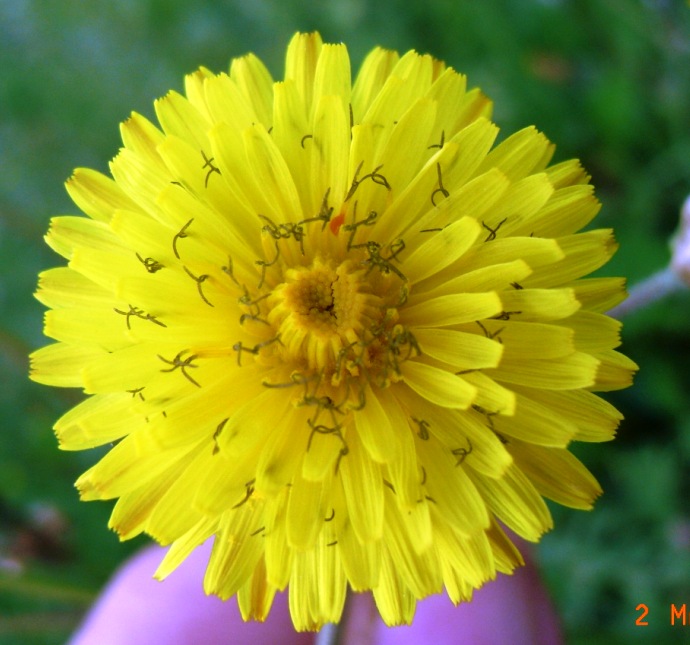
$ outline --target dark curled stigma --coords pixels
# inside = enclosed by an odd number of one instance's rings
[[[175,255],[177,259],[181,259],[177,248],[177,242],[179,239],[183,239],[188,237],[187,230],[194,220],[192,217],[181,229],[173,238],[172,247]]]
[[[233,261],[231,256],[228,256],[228,263],[226,266],[222,266],[221,269],[225,274],[229,276],[234,283],[238,286],[242,286],[236,278],[234,274],[234,266]],[[245,289],[246,292],[246,286]]]
[[[342,229],[350,233],[347,245],[347,250],[360,247],[362,245],[353,245],[354,238],[357,230],[360,226],[372,226],[375,224],[378,217],[378,213],[372,210],[365,218],[359,221],[356,220],[356,214],[358,202],[355,202],[353,213],[353,217],[354,221],[350,224],[345,224]]]
[[[229,419],[230,418],[226,418],[221,421],[216,428],[213,437],[214,446],[212,454],[214,455],[219,453],[220,449],[218,445],[218,439],[223,431],[225,426]]]
[[[436,197],[440,192],[445,198],[449,197],[449,192],[443,185],[442,171],[440,163],[437,163],[438,187],[432,192],[431,197],[432,206],[436,207]]]
[[[239,502],[230,508],[232,509],[236,509],[242,506],[248,502],[252,495],[255,489],[253,485],[255,480],[253,480],[246,485],[245,497]]]
[[[522,311],[502,311],[501,313],[491,317],[488,319],[494,320],[510,321],[512,315],[518,315],[522,313]]]
[[[139,260],[144,266],[147,272],[154,274],[165,266],[151,257],[143,258],[136,252],[136,256]]]
[[[490,411],[486,409],[481,406],[475,404],[471,405],[472,409],[484,416],[486,421],[487,427],[495,433],[496,431],[494,425],[493,417],[500,413],[497,411]]]
[[[126,392],[132,394],[133,399],[134,398],[139,397],[141,401],[145,401],[144,395],[142,393],[145,388],[145,386],[129,390],[126,390]]]
[[[371,179],[371,181],[386,188],[390,191],[391,187],[384,175],[378,172],[383,166],[381,165],[377,166],[373,171],[360,178],[358,176],[364,163],[362,160],[356,170],[349,190],[344,200],[346,202],[353,197],[360,184],[367,179]]]
[[[500,343],[502,343],[500,336],[500,332],[504,331],[505,327],[501,327],[493,332],[491,332],[479,321],[475,321],[482,331],[484,333],[485,337],[491,340],[495,340]]]
[[[436,148],[441,149],[444,147],[445,141],[445,132],[443,129],[441,133],[440,143],[437,144],[433,144],[429,146],[428,145],[428,149],[432,149]]]
[[[348,249],[364,248],[368,254],[368,258],[363,262],[369,266],[367,274],[374,268],[378,268],[383,274],[393,273],[399,277],[403,282],[407,282],[407,278],[397,267],[392,264],[391,260],[397,260],[397,256],[404,250],[405,244],[403,240],[399,239],[385,247],[389,254],[384,256],[381,252],[382,246],[378,242],[370,240],[362,244],[352,245]]]
[[[214,307],[214,305],[208,300],[203,291],[202,284],[204,282],[211,276],[208,274],[204,274],[200,276],[195,276],[186,266],[182,266],[187,275],[195,281],[197,285],[197,289],[200,296],[204,303],[205,303],[209,306]]]
[[[322,232],[326,227],[331,219],[334,207],[328,205],[328,198],[331,190],[330,186],[326,191],[322,200],[319,212],[315,217],[305,219],[298,222],[297,227],[312,222],[322,222]],[[303,249],[302,250],[302,254],[304,254]]]
[[[276,254],[274,258],[269,262],[260,259],[255,261],[255,264],[262,267],[260,282],[259,282],[257,288],[260,289],[262,288],[266,278],[267,269],[275,264],[278,260],[280,256],[280,250],[278,244],[278,240],[274,238],[275,244],[275,250]]]
[[[238,366],[241,366],[241,354],[243,351],[254,355],[258,355],[261,349],[273,343],[277,342],[282,344],[280,340],[280,336],[278,335],[268,340],[256,344],[252,347],[245,347],[241,340],[233,345],[233,350],[238,352]]]
[[[172,372],[179,369],[183,376],[193,384],[198,387],[201,387],[199,383],[187,372],[187,369],[191,368],[195,368],[199,367],[192,362],[199,357],[194,354],[183,360],[182,356],[190,350],[183,350],[176,355],[174,359],[169,360],[158,354],[158,358],[165,363],[172,366],[171,368],[159,370],[162,372]]]
[[[423,440],[429,440],[430,436],[429,431],[430,424],[426,421],[422,419],[418,419],[412,416],[412,419],[419,427],[417,434],[418,437]]]
[[[467,440],[468,444],[468,448],[458,448],[451,451],[456,458],[456,467],[462,464],[468,455],[472,453],[473,448],[472,444],[468,438]]]
[[[133,316],[140,319],[151,322],[162,327],[166,327],[168,326],[158,320],[156,316],[146,313],[139,308],[129,304],[129,311],[123,311],[116,308],[113,310],[119,314],[125,316],[127,329],[131,331],[131,317]]]
[[[212,157],[208,158],[202,149],[201,153],[205,163],[202,167],[202,170],[208,168],[209,169],[206,175],[204,184],[205,188],[208,188],[208,185],[211,174],[216,173],[220,175],[221,171],[213,164],[214,158]]]
[[[489,232],[489,234],[484,241],[486,242],[491,241],[496,239],[497,233],[503,224],[507,221],[507,217],[498,223],[498,225],[494,228],[492,228],[483,221],[481,222],[483,227]]]

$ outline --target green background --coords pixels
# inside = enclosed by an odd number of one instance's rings
[[[592,175],[603,206],[597,225],[615,228],[622,247],[605,273],[628,276],[633,283],[666,265],[681,202],[690,191],[690,6],[679,0],[429,0],[191,1],[173,0],[0,0],[0,483],[0,644],[62,643],[117,563],[146,540],[123,544],[105,527],[111,503],[79,503],[72,483],[101,453],[59,453],[50,427],[59,415],[81,398],[78,392],[51,389],[27,382],[27,352],[45,343],[41,333],[42,307],[32,298],[37,272],[61,262],[41,241],[51,215],[75,212],[62,186],[75,166],[88,166],[104,171],[119,147],[118,124],[134,109],[152,118],[152,100],[170,89],[183,90],[183,75],[202,64],[217,72],[226,69],[230,59],[251,50],[265,60],[275,77],[281,77],[285,45],[294,31],[319,29],[327,41],[346,41],[355,67],[375,44],[404,51],[413,48],[446,60],[495,99],[495,119],[505,134],[534,123],[558,144],[556,160],[579,156]],[[564,621],[569,643],[688,643],[690,625],[670,627],[670,604],[690,604],[690,369],[690,297],[682,294],[631,316],[624,331],[625,351],[643,368],[632,389],[609,397],[627,415],[616,442],[575,448],[605,487],[605,494],[591,514],[554,508],[556,531],[545,537],[536,554]],[[635,626],[640,602],[649,605],[648,627]]]

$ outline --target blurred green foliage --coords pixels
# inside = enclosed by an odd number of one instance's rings
[[[426,0],[422,3],[403,0],[261,0],[122,0],[115,2],[80,0],[0,0],[0,368],[4,376],[0,396],[0,643],[62,643],[111,571],[140,541],[122,546],[106,528],[110,504],[79,504],[72,482],[100,453],[59,453],[50,428],[57,417],[81,398],[78,393],[41,387],[27,381],[27,352],[43,344],[40,305],[31,298],[38,271],[61,262],[41,241],[51,215],[75,212],[61,185],[77,165],[104,170],[119,146],[118,125],[133,109],[153,118],[152,100],[170,89],[182,90],[183,75],[201,64],[220,72],[231,58],[252,50],[280,77],[285,46],[294,31],[319,29],[327,41],[346,41],[355,65],[373,45],[430,52],[466,74],[496,101],[495,118],[505,133],[534,123],[558,144],[557,159],[580,157],[592,175],[604,205],[597,225],[615,227],[622,248],[606,271],[638,281],[668,262],[667,240],[676,226],[679,206],[690,189],[690,7],[682,0]],[[625,351],[643,367],[633,389],[610,397],[628,417],[613,444],[579,446],[577,451],[601,481],[606,493],[590,515],[554,507],[557,529],[544,539],[536,553],[561,613],[570,643],[687,643],[690,625],[670,627],[670,604],[690,603],[690,369],[690,297],[682,295],[631,317],[625,329]],[[635,626],[640,602],[649,605],[648,627]]]

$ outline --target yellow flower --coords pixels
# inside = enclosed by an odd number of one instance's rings
[[[45,334],[58,341],[32,354],[32,379],[49,385],[82,388],[90,397],[63,416],[55,426],[61,448],[74,451],[114,443],[107,455],[76,482],[84,500],[119,498],[109,524],[124,540],[143,532],[172,547],[155,575],[163,579],[199,544],[215,536],[204,584],[206,591],[227,598],[236,594],[244,618],[264,619],[276,591],[289,587],[292,620],[300,631],[340,619],[347,588],[371,591],[387,624],[410,623],[417,599],[445,590],[457,604],[498,572],[510,573],[522,560],[501,525],[534,542],[553,524],[542,496],[575,508],[589,509],[601,488],[567,448],[571,441],[610,440],[622,416],[594,393],[629,386],[636,365],[617,352],[620,324],[603,313],[625,297],[621,278],[582,278],[608,261],[616,247],[610,230],[579,232],[599,211],[588,177],[576,160],[548,166],[554,146],[534,128],[526,128],[493,147],[498,129],[489,119],[491,102],[477,90],[466,91],[465,77],[428,56],[374,49],[352,85],[348,54],[344,45],[323,45],[319,34],[299,35],[288,46],[285,80],[276,83],[254,55],[232,61],[229,75],[200,70],[186,78],[186,98],[173,92],[154,104],[161,130],[136,113],[121,126],[124,147],[111,164],[112,178],[80,168],[67,183],[68,192],[88,217],[56,217],[46,240],[69,264],[42,273],[37,296],[47,307]]]

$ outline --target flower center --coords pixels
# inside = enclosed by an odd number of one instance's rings
[[[406,302],[408,290],[407,280],[400,269],[398,256],[404,245],[400,240],[383,247],[373,240],[354,244],[354,223],[347,239],[338,239],[339,228],[330,227],[322,239],[317,232],[309,241],[314,253],[305,253],[307,237],[300,228],[283,229],[270,223],[264,229],[268,257],[275,253],[272,260],[256,262],[262,266],[262,274],[256,292],[243,285],[244,294],[238,299],[242,312],[240,321],[256,344],[243,340],[232,345],[238,353],[238,363],[252,356],[264,366],[275,369],[264,383],[268,388],[310,382],[314,394],[356,407],[363,404],[363,394],[368,384],[383,388],[402,378],[400,364],[420,352],[413,334],[399,323],[398,309]],[[367,218],[362,225],[371,225],[375,218]],[[299,242],[299,255],[292,241]]]
[[[297,363],[310,370],[334,372],[348,347],[363,341],[367,331],[381,318],[382,298],[373,293],[364,268],[359,268],[350,260],[346,260],[338,265],[318,258],[310,266],[286,269],[283,283],[275,288],[268,304],[270,308],[268,321],[276,331],[283,349],[283,358]]]

